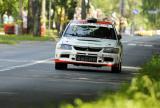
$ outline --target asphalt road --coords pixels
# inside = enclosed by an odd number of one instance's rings
[[[134,75],[138,74],[137,70],[147,61],[149,60],[154,53],[160,53],[160,36],[148,37],[141,37],[133,36],[135,37],[128,36],[124,36],[122,40],[124,47],[123,68],[122,73],[117,74],[109,72],[109,68],[77,67],[70,65],[68,70],[64,70],[62,71],[54,69],[54,62],[53,64],[54,54],[55,42],[25,42],[15,45],[0,45],[0,108],[45,108],[48,106],[52,106],[55,108],[62,102],[72,102],[74,98],[80,98],[83,100],[88,101],[96,99],[96,97],[101,95],[102,92],[107,90],[110,91],[115,91],[120,88],[121,84],[129,82]]]

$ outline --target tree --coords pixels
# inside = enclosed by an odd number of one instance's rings
[[[41,19],[41,15],[42,5],[41,7],[42,0],[0,0],[0,12],[2,15],[5,11],[12,12],[12,15],[17,19],[21,19],[21,12],[24,7],[28,8],[28,33],[38,36],[40,35],[40,24],[41,22],[40,17]],[[70,20],[74,18],[73,17],[75,10],[76,5],[77,7],[77,2],[78,0],[45,0],[46,2],[46,8],[48,8],[49,2],[50,1],[52,2],[52,9],[54,9],[53,19],[54,17],[55,22],[57,22],[57,25],[61,25],[56,27],[58,28],[56,29],[60,30],[64,27],[62,26],[67,24],[66,23]],[[49,12],[48,9],[46,9],[48,13]]]
[[[149,24],[151,28],[156,29],[160,29],[160,4],[159,0],[142,0],[142,2],[143,6],[142,4],[143,14],[146,18],[147,16],[148,22],[147,23]]]
[[[105,14],[107,16],[114,12],[117,12],[118,14],[119,10],[119,0],[93,0],[91,1],[94,7],[96,8],[100,8]]]
[[[54,19],[56,23],[56,27],[58,31],[59,32],[63,30],[65,26],[68,22],[69,20],[73,19],[74,14],[76,6],[77,6],[77,1],[75,0],[55,0],[53,1],[52,2],[52,7],[54,10]],[[49,7],[48,5],[47,7]]]
[[[81,14],[82,19],[86,19],[86,13],[87,15],[86,10],[86,5],[85,1],[87,0],[82,0],[81,9],[82,9]]]
[[[40,23],[41,9],[41,0],[29,0],[28,3],[28,33],[33,34],[35,36],[40,36]]]
[[[11,14],[15,17],[16,17],[20,14],[19,13],[18,14],[19,10],[18,6],[19,0],[0,0],[0,13],[2,14],[6,13],[4,12],[6,11]]]

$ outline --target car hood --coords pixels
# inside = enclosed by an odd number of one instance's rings
[[[85,46],[90,47],[113,47],[117,46],[117,41],[116,40],[106,39],[95,38],[81,37],[62,37],[59,43],[60,44],[67,44],[75,46],[82,46],[87,47]]]

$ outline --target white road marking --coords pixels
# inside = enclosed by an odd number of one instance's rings
[[[129,43],[128,46],[138,46],[149,47],[153,47],[153,45],[148,44],[136,43]]]
[[[129,69],[134,70],[138,70],[143,69],[141,67],[137,67],[129,66],[122,66],[122,69]]]
[[[127,45],[131,46],[136,46],[136,44],[130,43],[130,44]]]
[[[76,79],[83,80],[88,80],[90,78],[78,78]]]
[[[128,43],[128,41],[122,41],[122,43]]]
[[[43,63],[45,63],[52,59],[53,58],[50,58],[48,59],[35,61],[33,62],[20,65],[10,67],[3,69],[0,70],[0,72],[5,71],[13,70],[14,69],[18,68],[27,67],[38,64]]]

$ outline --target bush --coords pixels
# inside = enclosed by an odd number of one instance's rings
[[[142,70],[140,70],[141,75],[140,73],[139,77],[142,77],[144,75],[148,75],[150,79],[151,78],[153,80],[160,81],[160,55],[154,55],[151,60],[151,61],[144,65]]]

